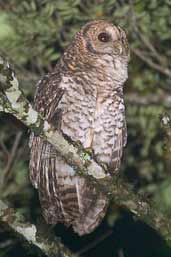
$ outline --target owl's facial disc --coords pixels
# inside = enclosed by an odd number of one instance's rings
[[[115,55],[127,58],[129,54],[128,42],[127,41],[126,34],[119,26],[115,26],[111,23],[104,21],[100,20],[102,21],[95,21],[91,22],[84,26],[83,31],[83,36],[86,41],[86,43],[88,51],[98,54],[107,54],[117,56]]]

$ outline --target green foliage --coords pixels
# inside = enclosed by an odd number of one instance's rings
[[[170,185],[171,181],[170,179],[168,180],[163,182],[158,189],[158,191],[156,195],[156,202],[159,208],[163,210],[163,209],[167,212],[171,213],[171,200],[170,202],[171,196],[171,187]]]
[[[24,91],[31,100],[34,92],[36,83],[44,73],[51,71],[60,55],[72,39],[73,35],[86,22],[93,19],[106,19],[120,25],[127,31],[131,48],[140,50],[143,55],[148,59],[159,66],[164,69],[171,69],[171,62],[170,64],[171,52],[170,48],[171,40],[171,2],[168,0],[164,1],[160,0],[129,1],[109,0],[34,0],[29,1],[13,0],[11,1],[7,0],[0,4],[0,54],[6,55],[9,61],[13,64]],[[138,189],[145,193],[151,193],[157,191],[159,182],[170,175],[170,166],[167,165],[168,160],[163,149],[164,132],[161,127],[160,122],[160,114],[166,110],[171,111],[171,104],[164,102],[171,91],[171,78],[152,66],[131,51],[131,60],[129,66],[129,79],[125,87],[125,94],[128,98],[126,102],[126,106],[128,130],[128,143],[124,153],[124,158],[122,168],[128,179],[136,184]],[[23,148],[22,158],[18,158],[12,167],[11,176],[6,188],[3,192],[3,197],[20,199],[20,204],[23,208],[24,212],[28,212],[28,204],[33,192],[29,184],[27,173],[28,173],[28,152],[24,146],[29,135],[25,133],[19,147],[21,152]],[[0,169],[4,170],[7,161],[5,149],[6,147],[9,151],[12,147],[16,130],[22,126],[16,122],[9,121],[5,115],[0,116],[1,121],[0,126]],[[170,183],[164,183],[160,192],[159,205],[164,206],[170,211]],[[129,95],[136,93],[136,101],[129,100]],[[153,97],[159,99],[159,101],[153,101]],[[140,102],[144,99],[145,103]]]

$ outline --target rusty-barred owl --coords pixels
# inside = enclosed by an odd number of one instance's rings
[[[103,20],[88,22],[77,34],[56,65],[53,71],[46,75],[38,84],[35,99],[35,108],[39,112],[63,134],[72,140],[81,143],[84,148],[89,150],[99,164],[105,166],[110,173],[114,175],[119,168],[123,149],[126,143],[126,129],[124,104],[123,95],[123,85],[127,78],[128,50],[128,46],[125,32],[121,28]],[[38,136],[32,134],[30,141],[31,152],[30,171],[30,176],[32,183],[38,190],[44,218],[50,224],[55,224],[61,222],[68,226],[72,225],[74,231],[81,235],[92,232],[101,221],[105,214],[108,204],[107,197],[102,193],[97,192],[95,188],[84,178],[74,174],[74,169],[64,161],[55,150],[53,146]]]

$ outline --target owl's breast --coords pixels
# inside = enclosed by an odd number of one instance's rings
[[[94,154],[100,162],[108,164],[111,162],[113,150],[122,132],[124,124],[124,118],[125,112],[124,105],[122,97],[117,96],[116,92],[111,91],[111,85],[98,87],[97,88],[96,84],[91,84],[91,91],[88,86],[83,83],[75,83],[75,81],[70,79],[68,88],[66,90],[61,101],[60,106],[63,111],[62,117],[61,128],[62,132],[72,139],[73,141],[80,142],[84,148],[92,150]],[[85,89],[86,85],[87,86],[86,91]]]
[[[67,82],[68,86],[61,100],[59,108],[63,110],[62,118],[61,127],[62,132],[72,139],[74,141],[80,142],[85,148],[90,148],[92,143],[93,137],[92,129],[93,127],[94,114],[96,106],[96,97],[94,93],[96,89],[92,90],[92,86],[88,88],[88,84],[86,85],[80,81],[80,82],[70,79]]]
[[[103,102],[99,103],[97,101],[97,106],[94,119],[93,128],[93,138],[92,147],[94,154],[99,162],[102,163],[109,165],[111,163],[113,152],[115,147],[119,142],[119,140],[122,140],[122,133],[124,125],[125,113],[125,109],[123,101],[123,99],[115,95],[116,96],[106,98]],[[122,143],[120,143],[121,147]]]

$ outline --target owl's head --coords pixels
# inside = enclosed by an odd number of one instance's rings
[[[108,54],[116,56],[120,56],[126,59],[129,59],[129,49],[126,34],[119,26],[116,26],[109,22],[102,20],[96,20],[98,21],[93,21],[88,23],[82,28],[81,33],[83,39],[86,47],[88,52],[89,51],[96,54]]]

